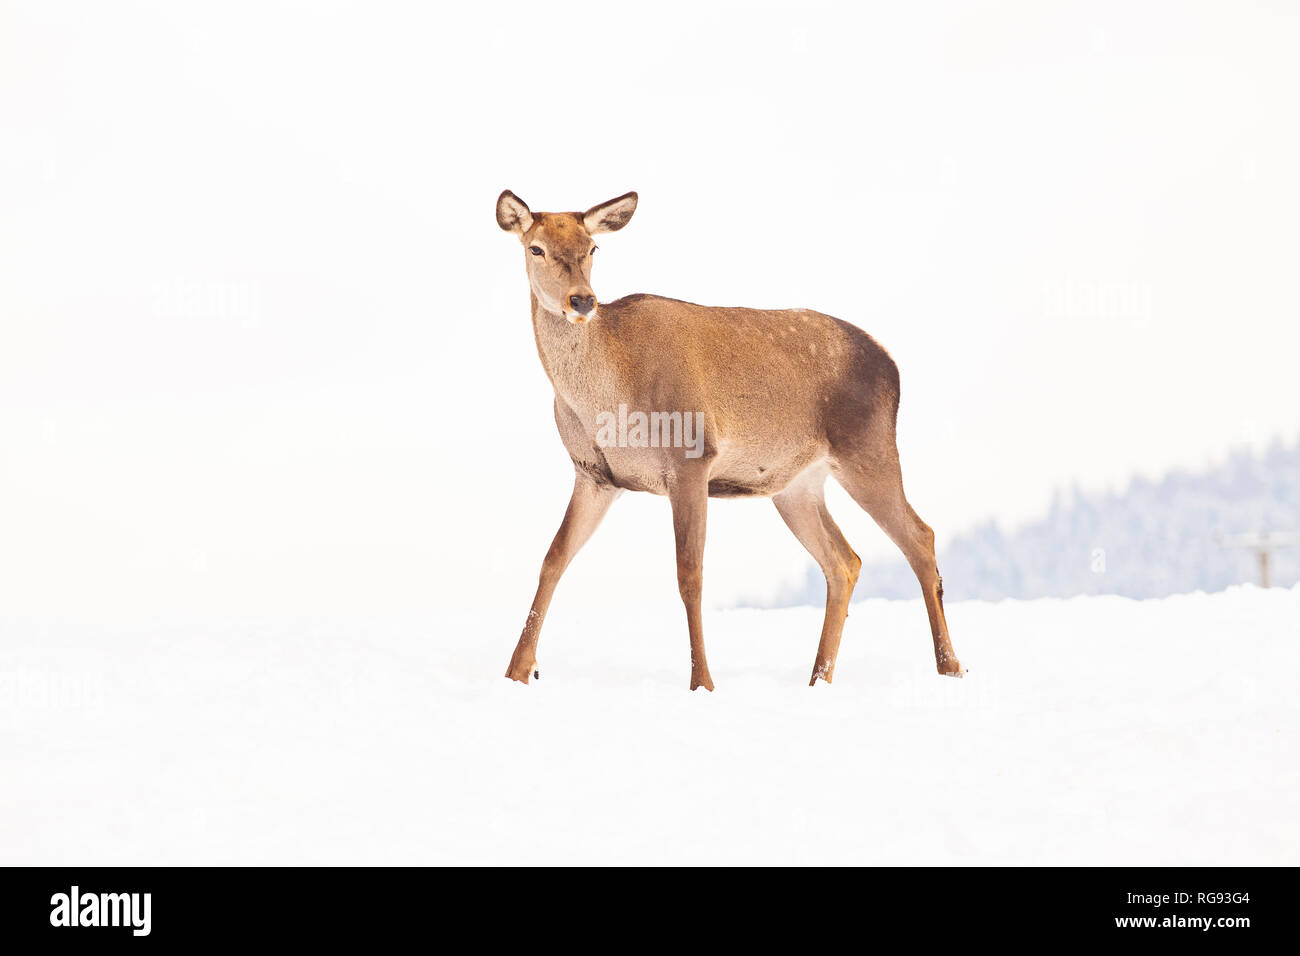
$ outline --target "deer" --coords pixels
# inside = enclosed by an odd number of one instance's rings
[[[903,554],[921,585],[939,674],[960,677],[965,673],[950,643],[932,530],[913,509],[904,494],[896,437],[900,371],[892,358],[869,334],[847,321],[806,309],[767,310],[704,306],[656,295],[636,294],[599,304],[590,284],[596,237],[626,227],[638,205],[638,193],[630,192],[580,212],[534,212],[510,190],[502,191],[496,203],[497,224],[522,242],[536,349],[554,392],[554,420],[574,468],[573,490],[562,521],[543,560],[535,597],[504,676],[524,684],[540,676],[536,655],[542,626],[561,576],[624,490],[667,496],[671,508],[679,592],[685,609],[690,651],[690,690],[714,688],[706,657],[701,612],[708,499],[770,497],[786,525],[819,566],[827,581],[825,616],[809,684],[831,683],[849,604],[863,564],[827,511],[823,490],[829,475],[865,510]],[[702,430],[693,443],[645,440],[645,434],[611,440],[609,416],[621,406],[647,414],[695,416]]]

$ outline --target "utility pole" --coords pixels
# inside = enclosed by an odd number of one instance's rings
[[[1220,535],[1218,540],[1221,547],[1228,548],[1243,548],[1255,551],[1259,574],[1259,585],[1263,588],[1270,588],[1270,569],[1273,551],[1279,548],[1300,546],[1300,533],[1292,532],[1272,532],[1262,531],[1258,532],[1229,535]]]

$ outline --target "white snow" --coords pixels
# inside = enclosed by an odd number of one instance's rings
[[[1299,864],[1296,673],[1300,673],[1300,589],[1263,591],[1251,587],[1144,602],[1111,597],[949,606],[954,644],[970,673],[961,682],[936,676],[921,602],[866,601],[852,607],[833,685],[807,686],[822,610],[706,612],[706,635],[716,693],[688,692],[687,638],[676,596],[656,597],[630,614],[589,610],[562,586],[541,642],[541,679],[526,687],[501,678],[526,608],[487,608],[424,621],[255,620],[125,629],[5,620],[0,655],[0,846],[4,864],[402,863]]]

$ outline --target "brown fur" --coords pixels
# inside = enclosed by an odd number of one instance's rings
[[[961,676],[963,672],[949,642],[931,530],[912,510],[904,495],[895,439],[900,377],[894,361],[868,334],[846,322],[814,311],[707,307],[653,295],[634,295],[600,305],[589,315],[578,314],[569,304],[591,294],[592,233],[622,228],[636,208],[634,192],[582,213],[533,213],[508,190],[498,200],[497,223],[521,237],[530,282],[533,325],[539,357],[554,388],[556,426],[575,466],[575,487],[567,513],[543,564],[538,591],[506,676],[526,683],[536,668],[536,648],[541,626],[558,579],[622,490],[647,491],[670,498],[676,536],[679,587],[687,614],[692,666],[691,687],[713,688],[705,656],[701,624],[702,558],[708,497],[771,497],[785,522],[822,568],[828,585],[826,616],[810,683],[831,679],[848,604],[861,564],[824,507],[825,476],[833,475],[903,551],[922,585],[939,673]],[[704,413],[703,454],[693,459],[681,448],[602,447],[597,444],[597,416],[625,404],[631,410]]]

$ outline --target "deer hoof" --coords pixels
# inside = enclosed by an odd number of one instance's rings
[[[528,685],[530,677],[535,677],[539,675],[536,664],[521,665],[512,662],[504,676],[509,679],[523,683]]]
[[[829,665],[822,663],[818,663],[815,667],[809,682],[810,687],[814,686],[819,678],[828,684],[832,683],[833,665]]]
[[[959,662],[954,661],[938,666],[938,673],[943,676],[948,676],[958,678],[963,678],[966,672]]]

